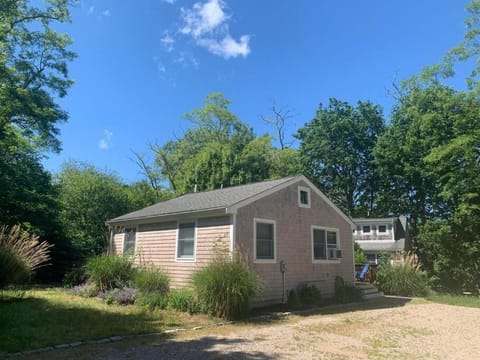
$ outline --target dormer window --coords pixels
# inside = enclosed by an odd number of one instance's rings
[[[298,187],[298,204],[300,207],[309,208],[310,208],[310,189],[306,187]]]
[[[378,228],[378,233],[383,233],[384,235],[387,231],[387,226],[385,225],[379,225]]]
[[[371,233],[371,229],[370,225],[364,225],[362,228],[362,233],[365,234],[369,234]]]

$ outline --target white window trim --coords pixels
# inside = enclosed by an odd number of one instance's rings
[[[338,259],[315,259],[314,254],[314,231],[315,229],[328,231],[337,233],[336,234],[337,242],[337,250],[341,250],[340,234],[339,229],[335,228],[323,227],[325,226],[312,225],[311,228],[311,245],[312,263],[341,263],[342,258]],[[328,255],[328,250],[327,251],[327,257]],[[327,237],[325,240],[327,241]],[[328,249],[328,245],[327,248]]]
[[[306,208],[310,208],[311,206],[311,195],[310,188],[301,186],[298,186],[298,206],[301,207]],[[308,204],[303,204],[301,201],[301,193],[302,191],[307,192],[308,202]]]
[[[122,255],[125,255],[125,246],[126,230],[134,228],[135,230],[135,240],[134,251],[132,255],[128,255],[130,259],[131,258],[134,258],[137,254],[138,235],[139,229],[139,225],[134,225],[136,226],[125,226],[123,230],[122,250]]]
[[[388,232],[388,225],[386,224],[379,224],[381,225],[377,225],[377,233],[380,234],[387,234]],[[380,226],[385,226],[385,231],[383,232],[379,230]]]
[[[197,219],[193,220],[177,221],[176,239],[175,260],[177,262],[196,262],[197,239],[197,230],[198,228]],[[178,257],[179,243],[179,228],[180,224],[187,224],[189,223],[193,223],[194,225],[194,250],[193,257],[191,258],[180,258]]]
[[[277,248],[276,221],[274,220],[268,219],[254,218],[253,221],[253,245],[254,259],[254,263],[276,263],[277,255]],[[257,243],[256,224],[258,223],[262,223],[273,224],[273,243],[274,258],[272,259],[257,259],[257,250],[256,241]]]
[[[367,234],[371,235],[372,233],[372,226],[370,225],[362,225],[361,230],[361,234]],[[370,229],[370,231],[368,232],[364,232],[364,226],[368,226]]]

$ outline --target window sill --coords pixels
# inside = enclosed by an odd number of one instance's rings
[[[196,262],[196,259],[194,258],[176,258],[176,262],[188,262],[193,263],[191,262]]]
[[[258,259],[254,260],[254,263],[257,264],[277,264],[276,259]]]
[[[312,263],[315,264],[329,264],[327,263],[336,264],[340,264],[342,262],[341,259],[328,259],[324,260],[313,260]]]

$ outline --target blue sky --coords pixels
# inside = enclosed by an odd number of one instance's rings
[[[355,1],[351,0],[204,0],[200,1],[162,0],[117,1],[113,0],[84,0],[72,10],[72,23],[60,29],[69,33],[78,56],[70,66],[70,74],[76,83],[59,103],[70,115],[70,120],[60,126],[63,151],[59,154],[50,154],[43,164],[50,171],[57,172],[63,162],[70,160],[85,161],[117,173],[124,181],[131,182],[143,178],[133,160],[132,150],[149,154],[148,143],[162,144],[182,134],[189,124],[181,118],[183,114],[201,106],[205,97],[211,92],[219,92],[232,101],[231,111],[254,128],[256,134],[273,133],[260,118],[268,115],[273,102],[278,108],[290,108],[296,116],[290,120],[288,134],[312,119],[320,103],[326,104],[331,96],[353,103],[359,100],[369,100],[383,106],[387,118],[394,100],[386,93],[395,78],[399,81],[419,72],[423,66],[438,62],[447,50],[459,43],[463,36],[466,0],[408,0],[396,1],[374,0]]]

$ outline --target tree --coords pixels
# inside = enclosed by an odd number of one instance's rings
[[[377,198],[379,179],[373,160],[372,152],[378,136],[382,134],[385,128],[381,108],[369,102],[358,102],[356,107],[336,99],[330,99],[329,104],[325,109],[321,103],[314,119],[299,130],[296,136],[301,141],[300,148],[300,154],[305,173],[337,204],[350,216],[360,216],[373,215],[379,212],[377,205]]]
[[[21,135],[33,141],[38,146],[58,151],[60,146],[56,124],[67,119],[67,115],[58,105],[55,101],[55,96],[63,97],[73,81],[68,78],[67,65],[76,55],[68,49],[71,41],[67,35],[55,32],[51,26],[56,23],[66,22],[70,20],[67,0],[53,0],[38,2],[31,6],[27,0],[0,0],[0,138],[7,136],[10,132],[9,127],[14,126],[19,129]]]
[[[91,165],[77,162],[71,162],[63,165],[62,169],[56,180],[59,190],[59,195],[61,207],[60,215],[63,226],[67,235],[82,256],[102,253],[108,244],[109,236],[105,221],[128,212],[134,210],[129,199],[129,195],[125,186],[118,177],[113,174],[99,171]]]

